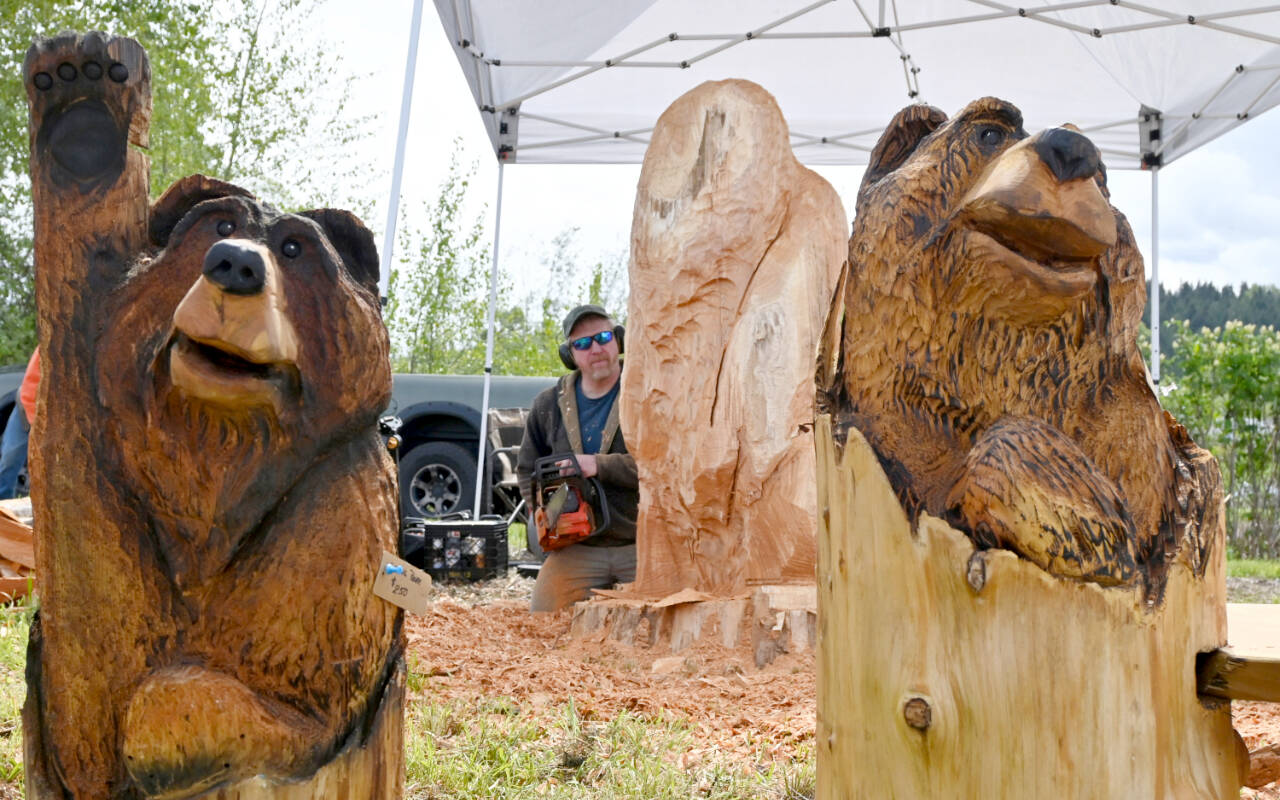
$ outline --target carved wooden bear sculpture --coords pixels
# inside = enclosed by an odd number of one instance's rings
[[[1109,203],[1105,171],[1095,146],[1072,128],[1053,128],[1028,137],[1016,107],[990,97],[972,103],[951,121],[935,108],[914,105],[899,113],[876,146],[859,192],[847,267],[818,364],[819,404],[838,424],[857,426],[871,443],[906,510],[943,517],[985,547],[1007,547],[1056,575],[1117,585],[1146,577],[1157,595],[1168,556],[1188,535],[1191,562],[1200,568],[1220,511],[1221,492],[1216,463],[1162,410],[1148,383],[1137,344],[1144,295],[1143,264],[1126,220]]]
[[[23,69],[30,105],[39,338],[43,365],[32,467],[42,608],[32,630],[25,715],[27,797],[190,797],[213,789],[235,798],[237,782],[304,783],[327,764],[361,759],[344,796],[398,797],[402,770],[403,637],[401,613],[371,593],[382,550],[395,548],[395,474],[374,426],[391,393],[388,342],[376,294],[377,254],[368,230],[350,213],[328,209],[284,215],[231,185],[198,176],[181,180],[149,210],[145,145],[151,105],[147,58],[136,42],[90,34],[63,36],[33,45]]]

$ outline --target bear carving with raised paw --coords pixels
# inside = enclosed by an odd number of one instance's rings
[[[150,111],[150,78],[146,55],[132,40],[87,33],[36,42],[23,65],[30,106],[38,320],[43,372],[31,462],[42,608],[32,629],[24,720],[28,798],[176,798],[231,791],[241,780],[295,785],[358,750],[373,767],[352,779],[361,797],[399,797],[402,769],[403,615],[371,592],[382,551],[395,549],[397,517],[394,469],[375,428],[390,395],[389,347],[376,292],[378,261],[371,235],[352,214],[330,209],[284,214],[233,185],[198,176],[179,181],[150,208],[145,148]]]
[[[1144,583],[1153,598],[1159,595],[1169,558],[1179,549],[1199,573],[1220,514],[1221,488],[1216,464],[1160,406],[1148,382],[1137,341],[1144,299],[1143,265],[1128,223],[1110,204],[1105,169],[1093,143],[1070,126],[1027,134],[1017,107],[996,98],[974,101],[952,120],[930,106],[914,105],[898,113],[875,148],[858,195],[848,263],[828,324],[818,371],[819,409],[832,414],[835,425],[856,426],[872,444],[907,513],[928,512],[966,531],[979,547],[1007,547],[1057,576],[1110,585]]]

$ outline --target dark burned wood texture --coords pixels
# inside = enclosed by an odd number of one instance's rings
[[[403,687],[401,614],[371,593],[381,550],[394,550],[396,523],[395,476],[374,425],[390,394],[388,343],[375,294],[376,256],[368,230],[345,211],[283,215],[236,187],[198,176],[183,180],[149,210],[145,145],[151,105],[147,56],[131,39],[68,35],[34,44],[23,68],[30,106],[39,342],[43,369],[32,471],[42,609],[32,635],[25,723],[28,797],[126,798],[191,796],[228,785],[262,774],[266,784],[305,783],[336,756],[347,758],[376,729],[379,775],[377,797],[398,796],[402,757],[398,743]]]
[[[1054,129],[1029,137],[1016,107],[989,97],[973,103],[948,122],[940,111],[912,107],[899,114],[877,147],[858,197],[848,262],[818,362],[819,410],[832,413],[838,431],[852,424],[865,432],[908,513],[929,512],[968,532],[980,546],[1010,548],[1056,575],[1113,585],[1144,579],[1157,596],[1169,556],[1180,547],[1195,570],[1201,570],[1220,515],[1221,489],[1216,465],[1161,408],[1147,381],[1137,341],[1144,296],[1143,265],[1126,219],[1109,204],[1104,171],[1094,147],[1071,129]]]

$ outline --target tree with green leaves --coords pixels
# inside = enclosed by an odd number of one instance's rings
[[[585,273],[581,267],[582,259],[576,244],[579,228],[565,229],[551,240],[551,250],[543,259],[541,289],[526,298],[526,307],[538,311],[536,316],[525,312],[525,337],[513,332],[504,343],[505,350],[501,362],[495,354],[495,363],[505,364],[512,374],[552,375],[565,371],[557,355],[558,345],[563,341],[562,320],[570,309],[588,302],[601,306],[614,315],[614,322],[625,324],[627,292],[626,260],[624,256],[599,260],[589,266]]]
[[[385,317],[391,339],[393,367],[398,371],[428,373],[478,373],[483,369],[489,280],[489,249],[482,215],[465,220],[467,193],[477,170],[474,163],[464,170],[460,165],[456,148],[434,201],[422,205],[419,217],[425,220],[425,226],[410,225],[404,213],[399,227],[397,255],[390,277]]]
[[[241,185],[285,209],[317,204],[315,199],[326,196],[331,204],[348,204],[360,194],[354,180],[360,169],[354,159],[325,157],[354,143],[361,121],[346,115],[347,83],[340,78],[333,54],[322,48],[298,49],[296,39],[319,0],[234,0],[212,5],[180,0],[0,0],[0,363],[23,363],[35,344],[32,269],[28,115],[21,66],[30,42],[68,30],[99,30],[136,39],[148,52],[153,76],[153,109],[149,149],[153,197],[180,177],[199,172]],[[323,172],[316,165],[347,164],[344,175]]]
[[[1276,557],[1280,552],[1280,335],[1275,328],[1231,321],[1218,328],[1194,330],[1183,320],[1174,325],[1173,357],[1178,375],[1175,386],[1164,400],[1166,407],[1186,426],[1198,443],[1210,450],[1220,462],[1226,496],[1228,548],[1238,557]]]
[[[468,197],[478,165],[462,168],[456,150],[434,200],[423,205],[417,218],[426,220],[423,226],[412,225],[403,214],[385,315],[392,342],[393,365],[397,371],[443,374],[480,374],[484,365],[492,247],[481,215],[467,217]],[[511,280],[505,270],[499,275],[494,334],[494,369],[497,374],[550,376],[564,371],[556,352],[562,340],[561,321],[571,307],[594,302],[621,316],[626,306],[625,260],[600,260],[584,271],[576,244],[577,228],[571,228],[555,236],[538,272],[538,289],[530,293],[523,304],[513,303]]]

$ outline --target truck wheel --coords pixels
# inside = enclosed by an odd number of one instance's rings
[[[546,555],[539,543],[537,529],[532,519],[533,515],[530,513],[526,528],[526,543],[527,549],[535,558],[539,562],[545,561]]]
[[[434,441],[419,445],[404,455],[400,463],[400,485],[402,510],[403,516],[434,517],[472,508],[475,494],[476,463],[474,455],[458,444],[447,441]]]

